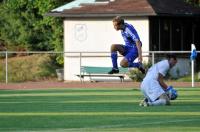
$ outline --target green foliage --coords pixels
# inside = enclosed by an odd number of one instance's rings
[[[52,50],[59,51],[63,51],[63,32],[62,19],[53,17],[49,17],[45,16],[46,13],[55,8],[67,2],[69,2],[72,0],[44,0],[46,1],[38,0],[5,0],[1,2],[0,7],[0,39],[4,41],[8,50],[24,50],[47,51]],[[16,48],[20,46],[23,49],[18,49]]]
[[[40,55],[42,54],[38,54],[36,55],[25,56],[19,57],[9,58],[8,61],[8,81],[11,82],[33,81],[43,80],[44,79],[55,78],[56,76],[56,74],[55,69],[57,68],[56,65],[53,60],[55,60],[55,56],[52,56],[48,54]],[[5,81],[5,69],[4,67],[0,67],[0,79],[1,81]],[[2,59],[0,62],[0,65],[4,65],[2,64],[5,63]]]
[[[200,6],[200,0],[186,0],[184,1],[195,6]]]
[[[2,0],[0,3],[0,38],[5,44],[8,51],[24,51],[28,50],[33,51],[48,51],[52,50],[57,51],[63,51],[63,24],[62,19],[58,18],[45,16],[46,13],[55,8],[68,2],[73,1],[71,0],[16,0]],[[57,56],[57,64],[63,65],[63,56]]]
[[[64,58],[63,55],[58,55],[56,58],[57,63],[63,67],[64,62]]]
[[[134,81],[142,81],[142,79],[143,79],[145,75],[140,72],[139,70],[134,68],[135,69],[130,70],[129,74],[127,75]],[[150,63],[145,63],[143,64],[146,70],[148,70],[148,68],[150,68],[152,64]]]

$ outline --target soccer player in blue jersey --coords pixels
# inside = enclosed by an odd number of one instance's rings
[[[118,52],[125,57],[120,62],[121,67],[135,67],[139,69],[143,74],[145,73],[145,69],[143,68],[142,61],[142,48],[141,50],[142,44],[139,37],[137,32],[134,27],[130,24],[124,22],[124,18],[123,20],[120,16],[118,16],[113,19],[113,25],[116,30],[117,31],[121,30],[121,34],[125,42],[125,45],[121,44],[112,44],[111,49],[111,57],[113,66],[112,70],[107,73],[110,74],[119,73],[119,71],[117,61],[118,56],[117,52]],[[137,63],[133,61],[137,58],[138,58],[138,62]]]

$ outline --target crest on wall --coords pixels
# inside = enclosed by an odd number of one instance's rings
[[[74,29],[75,33],[75,39],[81,42],[86,40],[87,38],[87,26],[84,24],[76,24],[74,28],[76,29]]]

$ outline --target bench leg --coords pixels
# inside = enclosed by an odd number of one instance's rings
[[[84,83],[84,75],[81,75],[80,78],[81,83]]]
[[[90,82],[92,82],[92,78],[90,74],[89,75]]]
[[[124,82],[124,77],[120,77],[120,81],[123,82]]]

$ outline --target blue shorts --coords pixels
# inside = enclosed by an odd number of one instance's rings
[[[125,51],[123,55],[128,61],[129,62],[133,62],[138,56],[138,54],[137,47],[132,47],[124,45],[124,49]]]

